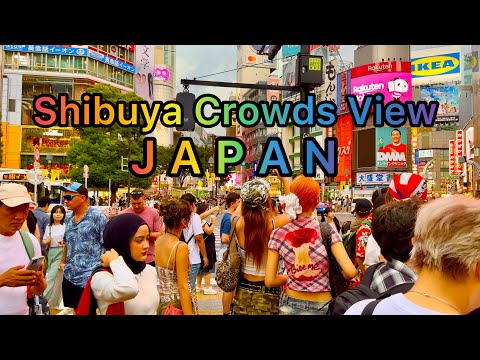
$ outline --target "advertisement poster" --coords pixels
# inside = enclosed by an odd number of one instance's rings
[[[395,169],[402,169],[407,168],[407,132],[405,127],[397,128],[384,127],[382,128],[376,128],[376,166],[380,168]]]
[[[457,86],[440,86],[438,87],[426,87],[421,90],[421,101],[425,101],[428,103],[431,101],[439,101],[439,106],[435,123],[436,126],[443,125],[454,125],[459,122],[459,94]]]
[[[412,99],[411,78],[411,74],[406,72],[398,72],[396,73],[382,73],[363,76],[351,79],[351,94],[356,95],[359,105],[361,105],[366,94],[367,95],[373,95],[377,93],[380,93],[384,95],[384,105],[393,100],[404,102]]]
[[[153,80],[154,74],[154,50],[152,45],[137,45],[135,54],[136,62],[135,72],[136,72],[134,85],[136,94],[152,104],[154,97],[154,84]]]

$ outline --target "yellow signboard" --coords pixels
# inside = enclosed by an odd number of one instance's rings
[[[321,71],[321,59],[319,58],[309,58],[309,70],[316,71]]]

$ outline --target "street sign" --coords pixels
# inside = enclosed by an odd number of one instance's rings
[[[83,169],[84,173],[88,174],[89,170],[89,166],[88,165],[84,165]]]
[[[36,171],[31,171],[33,170],[29,171],[28,170],[27,177],[28,182],[34,185],[36,185],[41,184],[44,180],[44,175],[42,172]]]
[[[419,163],[419,149],[415,149],[414,152],[414,162],[417,166]]]
[[[35,163],[39,163],[40,161],[40,153],[39,146],[37,145],[35,145],[34,154],[34,161]]]

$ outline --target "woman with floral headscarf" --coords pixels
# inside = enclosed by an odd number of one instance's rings
[[[286,284],[286,288],[280,299],[279,315],[323,315],[327,313],[327,303],[333,298],[330,292],[329,273],[329,261],[327,251],[323,243],[318,220],[312,219],[312,213],[319,201],[320,193],[320,188],[317,182],[311,178],[299,174],[290,185],[290,194],[284,198],[285,206],[285,211],[294,221],[272,231],[268,245],[268,256],[266,267],[265,284],[270,287],[276,287]],[[357,270],[348,256],[339,233],[334,230],[331,234],[331,246],[332,252],[342,269],[345,278],[350,279],[357,275]],[[285,265],[286,274],[278,274],[277,269],[281,257]]]
[[[257,178],[244,183],[239,196],[242,198],[241,213],[235,226],[235,233],[230,241],[237,241],[239,252],[242,258],[241,272],[239,282],[235,292],[232,307],[233,314],[250,315],[278,315],[278,304],[281,290],[281,286],[269,287],[265,286],[265,267],[267,256],[267,246],[270,235],[274,228],[287,224],[290,220],[287,215],[274,216],[271,210],[270,185],[265,179]],[[288,186],[285,186],[284,190],[288,192]],[[231,220],[233,225],[235,213]]]
[[[143,219],[133,214],[120,214],[110,219],[106,224],[103,235],[104,239],[104,246],[107,251],[101,256],[102,267],[109,268],[112,273],[105,271],[97,271],[93,276],[91,282],[91,288],[101,314],[105,314],[109,305],[124,301],[124,310],[126,315],[156,315],[160,299],[157,287],[157,276],[155,268],[145,263],[148,250],[150,229]]]

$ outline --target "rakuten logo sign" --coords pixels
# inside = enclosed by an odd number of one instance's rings
[[[411,73],[403,72],[385,72],[387,73],[382,73],[357,77],[351,79],[351,90],[350,94],[356,95],[360,105],[362,103],[365,95],[373,95],[377,93],[380,93],[384,95],[384,104],[394,100],[403,102],[412,100],[411,77],[412,79]],[[376,65],[372,65],[373,68]]]

